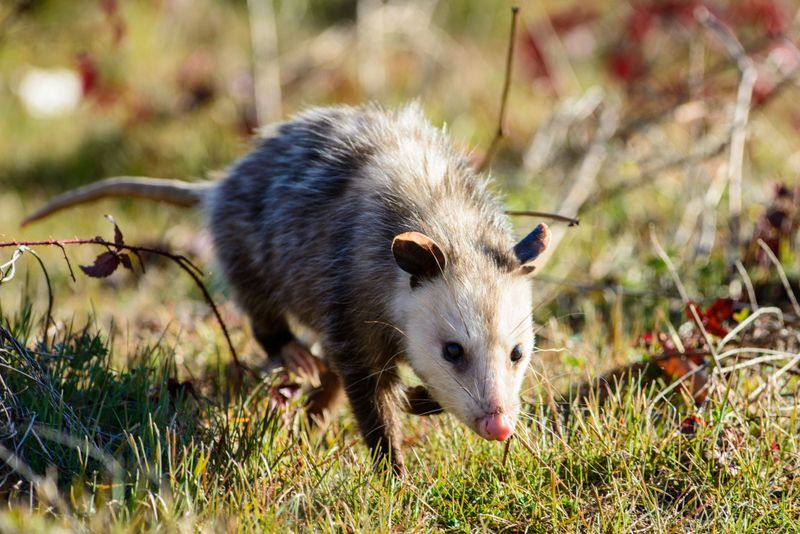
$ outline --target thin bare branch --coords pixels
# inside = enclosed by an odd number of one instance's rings
[[[519,10],[519,6],[512,6],[512,16],[507,55],[506,59],[504,83],[502,91],[497,127],[493,138],[482,160],[476,167],[477,172],[483,172],[491,162],[494,156],[500,141],[505,135],[505,117],[513,67],[513,59],[516,40],[516,32]]]
[[[90,239],[50,240],[0,242],[0,248],[16,246],[17,247],[52,246],[63,247],[67,245],[99,245],[132,252],[138,256],[141,253],[155,254],[169,259],[175,263],[190,276],[200,290],[206,302],[214,314],[221,328],[234,361],[238,368],[247,369],[240,361],[230,336],[226,325],[215,303],[200,277],[203,273],[189,259],[182,255],[172,253],[162,249],[115,243],[98,238]]]
[[[505,213],[510,216],[533,217],[544,218],[567,223],[570,227],[579,225],[581,220],[574,218],[548,212],[533,211],[525,210],[507,210]]]

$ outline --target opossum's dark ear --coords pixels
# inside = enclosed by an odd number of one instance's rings
[[[548,226],[542,223],[537,226],[534,230],[513,247],[513,251],[520,264],[519,271],[525,274],[532,272],[535,268],[532,264],[534,260],[546,250],[549,245],[551,236]]]
[[[427,278],[433,278],[440,275],[446,266],[446,258],[440,247],[430,237],[418,232],[406,232],[396,236],[392,243],[392,252],[399,267],[412,276],[412,288],[421,280]]]

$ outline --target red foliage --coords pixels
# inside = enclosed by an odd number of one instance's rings
[[[582,5],[575,5],[550,16],[550,23],[556,33],[561,35],[570,31],[579,26],[581,26],[593,21],[599,16],[599,11],[591,7]]]
[[[551,73],[544,57],[539,39],[533,29],[529,29],[521,38],[519,46],[520,53],[519,56],[524,70],[532,79],[543,78],[551,80]]]
[[[629,83],[633,82],[643,77],[647,72],[644,56],[640,48],[632,46],[622,45],[613,52],[608,61],[608,67],[612,76],[621,81]]]
[[[735,24],[754,24],[771,37],[776,37],[782,35],[791,23],[791,14],[782,0],[741,0],[732,3],[729,13],[730,20]]]
[[[111,27],[112,35],[112,39],[115,46],[119,44],[124,38],[127,32],[127,27],[119,11],[119,4],[117,0],[100,0],[100,7],[105,16],[107,24]]]
[[[700,416],[696,415],[690,415],[685,418],[680,424],[680,430],[682,434],[688,437],[694,436],[696,433],[698,428],[703,427],[706,425],[705,421]]]
[[[686,307],[686,313],[688,318],[692,320],[694,319],[691,309],[695,310],[703,326],[708,333],[716,336],[723,337],[728,334],[729,330],[723,326],[723,323],[731,319],[734,311],[733,300],[729,298],[715,300],[706,310],[702,310],[696,303],[690,301]]]
[[[79,74],[81,80],[82,92],[85,98],[96,89],[99,75],[97,65],[93,57],[91,57],[87,52],[79,52],[76,56],[76,61]]]

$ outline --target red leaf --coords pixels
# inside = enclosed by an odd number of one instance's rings
[[[651,8],[641,5],[635,5],[631,14],[627,22],[626,33],[626,38],[636,43],[641,43],[652,27],[653,15]]]
[[[693,398],[697,404],[702,404],[707,396],[707,389],[708,377],[703,369],[697,368],[704,363],[702,356],[695,354],[681,354],[683,353],[671,354],[667,353],[653,359],[652,362],[659,368],[666,379],[671,382],[682,379],[688,374],[693,373],[690,377],[686,378],[683,386]]]
[[[599,15],[599,11],[591,7],[577,4],[550,16],[550,23],[557,34],[561,35],[568,32],[577,27],[588,23],[596,19]]]
[[[698,428],[705,426],[705,421],[699,416],[695,415],[691,415],[686,417],[680,424],[680,430],[683,435],[688,436],[694,436]]]
[[[549,80],[551,79],[551,73],[543,54],[541,44],[534,30],[530,30],[522,36],[520,44],[520,56],[523,68],[533,79],[542,78]]]
[[[114,240],[115,244],[119,246],[124,244],[124,241],[123,236],[119,228],[115,222],[114,225]]]
[[[733,300],[729,298],[718,298],[704,312],[707,316],[712,317],[720,322],[726,321],[731,319],[734,311]]]
[[[637,47],[623,45],[613,52],[608,62],[608,67],[614,77],[621,81],[629,83],[641,78],[646,73],[646,67],[643,55],[641,49]]]
[[[107,219],[113,224],[114,228],[114,241],[117,246],[124,245],[124,239],[122,233],[117,224],[115,219],[112,215],[106,214],[105,217]]]
[[[717,299],[714,303],[705,310],[703,310],[695,303],[691,301],[686,305],[686,311],[687,317],[691,320],[695,320],[691,310],[694,309],[700,319],[701,323],[707,332],[718,337],[723,337],[729,333],[728,329],[724,327],[722,323],[731,318],[733,311],[733,301],[730,299]]]
[[[98,278],[103,278],[112,274],[117,268],[120,263],[120,258],[114,251],[108,251],[99,255],[95,260],[93,265],[89,266],[80,266],[81,270],[88,276]]]
[[[94,92],[98,85],[99,71],[95,60],[87,52],[79,52],[76,57],[76,61],[80,77],[83,96],[86,96]]]
[[[129,255],[125,254],[119,254],[117,255],[123,267],[129,270],[132,270],[132,263],[130,258]]]

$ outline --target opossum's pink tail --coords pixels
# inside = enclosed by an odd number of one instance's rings
[[[175,180],[122,176],[105,179],[62,194],[54,198],[41,208],[25,218],[20,225],[23,226],[44,218],[56,212],[76,205],[90,202],[107,197],[132,197],[160,201],[183,207],[193,207],[201,202],[206,192],[213,186],[215,182],[190,182]]]

